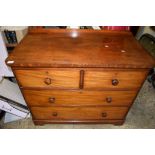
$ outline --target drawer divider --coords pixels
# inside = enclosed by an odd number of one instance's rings
[[[82,89],[83,89],[84,85],[84,77],[85,71],[84,70],[80,70],[80,75],[79,88]]]

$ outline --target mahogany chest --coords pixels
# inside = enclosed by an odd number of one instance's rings
[[[9,56],[6,60],[7,65],[11,66],[27,104],[31,112],[34,123],[40,125],[48,123],[110,123],[118,125],[123,123],[128,112],[149,71],[155,64],[153,59],[139,44],[130,32],[121,31],[89,30],[59,30],[33,29],[35,30],[30,30],[28,34]]]

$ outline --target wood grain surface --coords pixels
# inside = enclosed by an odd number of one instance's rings
[[[33,117],[34,123],[38,125],[42,125],[46,123],[111,123],[119,125],[124,122],[126,115],[132,104],[150,69],[155,66],[155,60],[150,55],[138,42],[132,35],[130,32],[118,31],[92,30],[68,30],[34,29],[30,29],[28,34],[13,51],[6,60],[6,64],[12,68],[18,83]]]
[[[53,69],[27,69],[23,70],[17,69],[19,70],[14,70],[14,72],[18,80],[21,87],[38,87],[36,88],[42,87],[47,88],[51,88],[70,89],[68,88],[77,89],[128,89],[135,89],[139,88],[146,77],[148,70],[132,70],[106,69],[94,69],[96,70],[89,68],[88,70],[87,68],[83,69],[84,73],[81,79],[81,69],[71,68],[67,68],[63,69],[59,68],[55,68]],[[117,85],[113,85],[112,81],[114,80],[118,80],[118,84]],[[45,81],[50,78],[50,82],[49,84]],[[81,88],[81,84],[82,82],[82,86]]]
[[[38,87],[63,88],[79,88],[79,83],[80,75],[79,70],[71,69],[67,70],[55,69],[37,70],[33,69],[35,70],[16,70],[14,71],[19,82],[22,87]],[[44,81],[48,78],[49,79],[51,79],[51,82],[52,83],[48,84]]]
[[[32,107],[31,110],[34,119],[44,119],[48,120],[52,119],[57,120],[68,120],[66,119],[73,120],[80,120],[84,119],[86,120],[95,119],[99,120],[106,119],[123,119],[125,116],[128,110],[128,108],[126,107]]]
[[[88,88],[95,89],[100,88],[117,89],[135,89],[140,88],[141,85],[146,77],[148,73],[148,71],[147,70],[141,71],[131,71],[125,70],[127,71],[113,70],[99,71],[95,70],[97,71],[89,71],[85,72],[84,84],[84,88],[86,89]],[[112,81],[117,79],[118,83],[117,85],[113,85]]]
[[[56,90],[23,90],[24,96],[29,106],[43,106],[41,107],[50,106],[129,106],[132,104],[134,97],[135,99],[136,93],[138,91],[84,91],[86,90],[82,91]]]
[[[125,68],[152,68],[155,64],[155,60],[150,56],[148,52],[144,50],[138,42],[132,35],[130,32],[114,32],[102,30],[44,30],[38,31],[40,30],[33,30],[33,32],[29,33],[19,44],[9,56],[6,61],[7,64],[11,66],[32,67],[102,67]],[[8,63],[8,61],[15,61],[12,63]]]
[[[52,119],[47,119],[41,120],[37,119],[33,119],[34,124],[37,125],[53,124],[78,124],[76,123],[81,124],[108,124],[121,125],[123,124],[125,120],[123,119],[117,119],[119,120],[115,119],[111,120],[113,119],[101,119],[103,120],[99,119],[101,120],[97,119],[98,120],[93,119],[85,120],[87,119],[77,120],[72,120],[74,119],[66,120],[62,120],[58,119],[60,120],[56,119],[58,120]]]

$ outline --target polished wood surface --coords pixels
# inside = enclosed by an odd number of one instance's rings
[[[148,71],[147,70],[141,71],[130,71],[126,70],[124,71],[116,70],[96,71],[98,70],[94,71],[89,71],[85,72],[84,84],[84,88],[86,89],[88,88],[97,89],[101,88],[116,89],[135,89],[139,88],[146,77],[146,76],[148,73]],[[116,81],[116,83],[113,82]]]
[[[48,123],[112,123],[120,126],[124,121],[129,110],[149,71],[149,69],[155,66],[155,61],[139,44],[129,32],[94,30],[56,30],[32,29],[26,37],[21,42],[9,56],[6,61],[7,65],[11,66],[32,115],[34,123],[38,125],[42,125]]]
[[[84,120],[95,119],[99,120],[106,119],[123,119],[125,116],[128,110],[128,108],[126,107],[31,107],[31,109],[33,116],[34,119],[45,119],[66,120],[77,120],[86,119]]]
[[[17,78],[20,82],[21,87],[33,87],[56,88],[60,88],[65,89],[69,88],[76,89],[84,89],[82,88],[89,89],[138,89],[141,85],[145,78],[148,72],[148,70],[133,70],[135,71],[129,70],[109,69],[110,70],[93,69],[87,68],[80,70],[82,69],[77,69],[71,68],[73,69],[67,68],[64,69],[60,68],[56,68],[52,69],[35,69],[19,70],[19,69],[14,71],[16,75]],[[118,83],[114,83],[115,80]]]
[[[83,120],[72,120],[74,119],[66,120],[62,120],[58,119],[60,120],[50,119],[46,120],[48,119],[41,120],[37,119],[33,119],[34,124],[37,125],[52,124],[67,124],[65,123],[70,124],[78,124],[76,123],[80,124],[78,123],[83,124],[108,124],[121,125],[123,124],[125,120],[123,119],[124,120],[120,119],[119,120],[115,119],[113,120],[111,119],[103,119],[101,120],[97,119],[99,120],[92,119],[94,120],[88,119],[90,120],[81,119]]]
[[[68,70],[60,69],[49,69],[44,70],[45,69],[41,70],[16,70],[14,71],[18,80],[20,81],[20,85],[23,87],[40,87],[57,88],[79,88],[79,79],[80,75],[79,70],[73,69]]]
[[[152,68],[155,64],[154,59],[139,45],[138,41],[134,39],[134,38],[130,32],[114,32],[102,30],[39,30],[32,30],[20,43],[15,49],[9,56],[6,61],[7,64],[11,66],[22,67],[83,67],[102,67],[125,68]],[[14,63],[8,63],[8,61],[14,61]]]
[[[79,91],[65,90],[23,90],[24,95],[26,100],[30,107],[31,106],[76,106],[91,106],[89,105],[98,106],[130,106],[134,99],[136,95],[136,91],[87,91],[83,90]]]

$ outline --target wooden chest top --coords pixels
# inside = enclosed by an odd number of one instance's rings
[[[111,31],[113,32],[102,30],[48,30],[40,30],[39,33],[35,30],[31,30],[27,36],[23,40],[15,49],[9,56],[6,61],[7,64],[13,67],[99,67],[122,68],[152,68],[155,64],[155,62],[151,56],[139,45],[138,41],[134,38],[130,32],[121,32]]]

